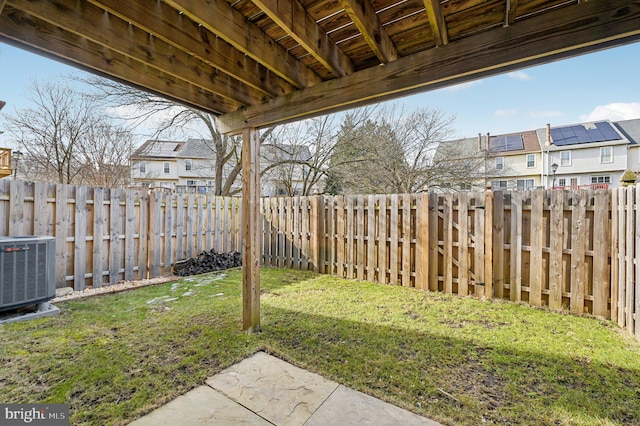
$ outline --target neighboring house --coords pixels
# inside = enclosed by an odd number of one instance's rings
[[[213,191],[215,174],[214,163],[214,154],[211,141],[200,139],[189,139],[184,142],[151,140],[147,141],[136,150],[131,157],[132,185],[147,188],[162,188],[178,192],[187,192],[208,193]],[[304,165],[311,157],[308,147],[289,145],[262,145],[261,149],[261,169],[264,173],[261,179],[262,196],[299,195],[302,191],[306,169]],[[225,178],[238,161],[232,157],[225,165],[223,172]],[[232,187],[232,191],[241,189],[240,175]]]
[[[541,155],[539,142],[535,131],[524,132],[492,136],[488,134],[484,136],[440,143],[434,157],[434,162],[438,167],[449,163],[451,169],[458,169],[457,173],[449,176],[442,176],[443,182],[437,186],[442,190],[484,190],[489,182],[494,190],[503,189],[529,189],[541,186]],[[446,175],[446,167],[442,167],[443,175]]]
[[[489,141],[486,172],[487,180],[491,182],[491,186],[494,190],[503,189],[533,189],[541,186],[542,159],[537,135],[535,131],[527,131],[523,132],[493,136],[489,136]]]
[[[213,150],[210,143],[201,139],[190,139],[185,142],[149,140],[139,147],[131,156],[132,176],[132,182],[135,186],[162,188],[177,191],[185,190],[204,193],[210,191],[213,185],[214,170],[213,165]]]
[[[11,158],[12,154],[12,150],[8,148],[0,148],[0,178],[11,176],[13,171],[12,168]]]
[[[600,121],[556,127],[549,127],[537,131],[541,146],[544,147],[543,154],[545,158],[545,169],[542,174],[547,177],[545,187],[566,188],[615,188],[620,186],[620,179],[628,166],[628,151],[630,142],[613,122],[606,121]]]
[[[617,129],[629,142],[627,154],[627,170],[633,171],[636,175],[640,175],[640,119],[633,119],[631,120],[619,121],[614,123]]]
[[[267,144],[260,147],[261,165],[262,176],[261,177],[261,194],[266,197],[279,196],[289,196],[302,195],[309,184],[304,181],[309,171],[308,163],[312,158],[309,147],[302,145],[278,144],[280,145]]]

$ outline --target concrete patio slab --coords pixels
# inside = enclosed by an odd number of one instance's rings
[[[185,425],[194,426],[217,425],[244,425],[269,426],[270,423],[233,401],[207,386],[200,386],[130,424],[132,426],[172,426]]]
[[[438,426],[438,423],[365,394],[340,385],[304,425],[307,426],[346,425],[407,426]]]
[[[370,425],[415,425],[440,426],[438,423],[321,377],[263,352],[259,352],[206,380],[207,386],[200,386],[130,424],[134,426],[163,426],[186,425],[190,426],[221,425],[331,426]]]
[[[329,381],[318,375],[296,367],[284,361],[263,352],[259,352],[209,379],[205,382],[214,389],[221,392],[276,425],[303,425],[338,386],[336,382]]]

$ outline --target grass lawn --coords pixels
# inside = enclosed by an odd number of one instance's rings
[[[225,275],[209,274],[166,284],[60,304],[62,314],[43,319],[0,326],[0,403],[50,402],[70,404],[72,424],[101,425],[122,425],[203,383],[206,378],[261,349],[325,377],[449,425],[507,424],[611,425],[640,424],[640,346],[610,322],[547,312],[505,302],[486,302],[290,270],[262,268],[262,333],[250,336],[241,331],[241,272],[232,271]]]

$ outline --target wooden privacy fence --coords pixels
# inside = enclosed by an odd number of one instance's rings
[[[267,265],[305,269],[343,277],[483,298],[499,298],[578,313],[589,313],[612,319],[640,338],[640,324],[635,313],[640,312],[640,216],[640,188],[632,187],[611,190],[556,190],[476,192],[322,197],[262,198],[263,226],[262,262]],[[240,199],[194,194],[182,194],[21,182],[0,179],[0,235],[46,235],[56,237],[56,287],[71,286],[77,290],[166,274],[175,260],[193,256],[205,249],[225,252],[241,249]]]
[[[79,291],[89,285],[98,287],[122,281],[149,278],[169,273],[171,264],[176,260],[193,256],[203,250],[231,251],[240,249],[240,199],[229,197],[99,188],[43,183],[31,183],[4,179],[0,181],[0,235],[48,235],[56,238],[56,288],[70,286]]]
[[[635,227],[640,221],[640,191],[632,187],[618,190],[527,191],[465,192],[450,194],[376,195],[345,197],[280,198],[263,200],[264,223],[263,264],[315,270],[322,273],[467,296],[504,299],[552,309],[567,309],[574,313],[590,313],[615,320],[634,334],[640,337],[640,321],[636,321],[636,312],[640,312],[640,253],[640,233]]]

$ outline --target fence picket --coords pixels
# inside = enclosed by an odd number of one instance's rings
[[[429,275],[430,270],[429,257],[429,195],[424,193],[418,195],[416,199],[416,215],[415,224],[416,232],[415,255],[415,287],[424,290],[429,290]]]
[[[547,191],[550,198],[550,244],[548,268],[549,272],[549,308],[553,310],[558,310],[562,308],[562,292],[563,288],[562,279],[562,265],[564,232],[563,221],[563,193],[559,191]]]
[[[365,216],[364,214],[365,200],[364,196],[360,195],[356,199],[356,226],[354,227],[356,230],[356,245],[357,243],[356,252],[356,269],[357,273],[356,277],[359,281],[364,279],[365,265]]]
[[[411,287],[411,275],[412,271],[411,258],[411,249],[412,243],[411,226],[412,204],[412,199],[410,194],[402,194],[402,257],[401,266],[402,286]]]
[[[494,213],[493,226],[493,277],[494,295],[498,298],[503,298],[504,294],[504,274],[505,268],[504,261],[505,257],[504,240],[504,228],[505,224],[504,213],[504,193],[501,191],[493,193],[493,209]]]
[[[626,326],[628,331],[632,333],[634,329],[634,275],[634,260],[632,256],[634,253],[634,234],[636,227],[634,221],[634,189],[633,185],[622,189],[626,194],[626,246],[625,259],[626,295],[625,305],[626,317]]]
[[[522,229],[523,225],[522,220],[522,196],[520,192],[516,191],[511,193],[511,213],[510,258],[510,300],[514,302],[520,302],[522,294]]]
[[[80,291],[85,288],[86,258],[86,232],[87,226],[86,222],[87,218],[87,187],[83,186],[79,186],[75,188],[75,218],[74,241],[74,270],[73,274],[74,278],[73,289]]]
[[[533,191],[531,195],[531,222],[530,275],[529,285],[530,289],[529,298],[529,303],[536,308],[542,306],[542,278],[543,268],[542,264],[543,254],[543,220],[544,216],[543,203],[543,197],[544,193],[541,191]]]
[[[618,197],[618,248],[617,252],[618,274],[618,299],[617,303],[618,309],[618,315],[617,320],[620,327],[625,327],[626,313],[626,270],[625,259],[626,253],[625,248],[626,240],[625,236],[627,231],[626,229],[625,214],[625,203],[626,199],[625,195],[624,188],[620,188],[615,191]]]
[[[469,262],[469,235],[468,204],[469,200],[466,192],[462,192],[457,196],[458,200],[458,218],[457,222],[458,234],[458,289],[457,293],[462,296],[467,296],[469,293],[469,271],[470,267]]]
[[[572,201],[571,238],[571,252],[570,305],[570,309],[572,313],[580,314],[584,312],[585,280],[585,249],[584,238],[586,227],[585,219],[586,207],[586,192],[583,190],[574,190],[571,194]]]
[[[443,244],[444,258],[443,262],[444,270],[444,292],[451,295],[453,291],[453,222],[453,199],[452,194],[445,194],[443,201]]]
[[[608,195],[606,190],[599,189],[595,191],[594,210],[593,260],[593,314],[603,317],[607,317],[609,290],[608,268],[607,261],[608,257],[607,234],[609,215]]]
[[[367,248],[366,275],[366,279],[373,282],[375,279],[375,272],[377,264],[376,245],[376,240],[375,236],[376,232],[376,221],[375,195],[367,195],[367,239],[366,237]]]

